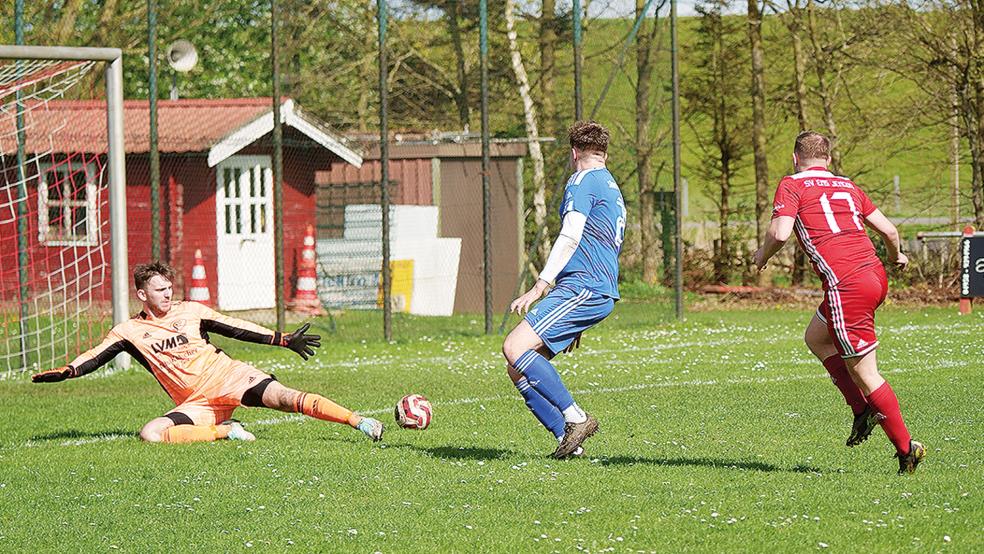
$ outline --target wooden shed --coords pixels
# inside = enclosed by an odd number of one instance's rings
[[[484,311],[483,234],[483,207],[481,165],[481,145],[477,137],[464,135],[454,136],[444,135],[438,140],[414,140],[399,136],[389,143],[390,201],[395,204],[438,206],[440,236],[461,238],[461,250],[454,306],[454,313],[480,313]],[[493,302],[494,311],[502,310],[513,298],[523,257],[523,160],[527,152],[526,143],[514,140],[497,140],[492,142],[490,179],[491,191]],[[349,137],[362,144],[363,162],[360,168],[350,164],[336,164],[328,171],[318,173],[318,238],[336,238],[342,236],[345,205],[378,203],[380,197],[379,182],[380,176],[379,143],[365,137]]]

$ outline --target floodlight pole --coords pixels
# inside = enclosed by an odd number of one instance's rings
[[[674,283],[675,311],[677,319],[683,319],[683,294],[682,281],[683,257],[682,234],[683,230],[682,211],[682,199],[680,149],[680,113],[679,90],[678,35],[677,0],[670,0],[671,56],[672,90],[672,132],[673,154],[673,178],[675,209],[675,234],[674,238],[675,260]]]
[[[487,0],[480,0],[479,6],[480,14],[481,118],[481,143],[482,153],[481,166],[483,201],[483,258],[485,334],[492,334],[492,279],[491,256],[491,217],[490,213],[491,199],[489,174],[490,168],[490,160],[488,74],[488,17]]]
[[[148,80],[149,115],[149,155],[152,243],[152,260],[161,260],[160,197],[160,164],[158,140],[158,114],[157,99],[158,91],[156,53],[157,29],[157,17],[156,12],[157,0],[147,0],[149,73]]]

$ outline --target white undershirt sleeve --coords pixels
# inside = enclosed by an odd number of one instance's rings
[[[581,239],[586,222],[586,215],[576,211],[570,211],[565,215],[560,233],[553,245],[547,260],[539,276],[543,280],[548,283],[553,283],[557,276],[565,267],[577,249]]]

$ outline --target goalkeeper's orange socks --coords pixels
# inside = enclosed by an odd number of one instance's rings
[[[323,396],[311,393],[301,393],[295,402],[295,411],[317,419],[334,422],[347,424],[353,427],[357,427],[362,418],[346,408],[335,403]]]
[[[176,425],[165,430],[162,435],[162,442],[167,443],[177,443],[208,442],[227,438],[231,427],[230,425],[212,425],[206,426],[186,425]]]

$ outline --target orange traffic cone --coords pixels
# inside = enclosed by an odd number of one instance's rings
[[[291,310],[312,315],[322,315],[326,313],[323,309],[316,290],[317,277],[316,272],[316,260],[314,230],[312,225],[308,225],[305,234],[301,256],[297,269],[297,280],[294,298],[288,305]]]
[[[195,260],[192,273],[191,287],[189,291],[188,300],[195,301],[211,306],[211,300],[206,278],[206,272],[202,256],[201,249],[196,249],[195,254]]]

